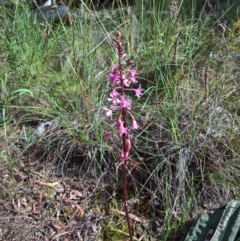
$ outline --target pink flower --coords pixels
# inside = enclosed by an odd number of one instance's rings
[[[131,109],[131,103],[127,98],[126,100],[125,95],[122,95],[121,97],[119,109],[128,108],[126,109]]]
[[[123,148],[121,151],[121,156],[120,157],[123,161],[128,159],[129,153],[130,152],[124,152]]]
[[[113,86],[117,81],[118,79],[119,81],[119,78],[117,70],[116,65],[113,65],[110,70],[109,76],[110,82]]]
[[[107,100],[111,102],[111,106],[109,108],[105,107],[104,108],[106,115],[112,117],[113,113],[117,112],[119,113],[116,122],[117,127],[116,127],[119,134],[122,138],[122,146],[120,155],[120,159],[126,163],[128,159],[131,148],[131,141],[130,130],[138,129],[138,124],[133,116],[130,111],[132,107],[131,101],[126,94],[127,90],[133,92],[138,99],[141,96],[143,91],[140,84],[136,89],[130,86],[138,83],[137,76],[137,70],[133,67],[129,67],[135,63],[131,60],[124,60],[126,54],[124,49],[126,44],[125,42],[121,42],[121,34],[118,30],[115,35],[116,39],[112,44],[113,48],[116,50],[118,57],[118,62],[111,67],[109,73],[109,79],[112,89]],[[112,131],[109,131],[103,134],[105,138],[109,138],[113,133]],[[132,120],[131,127],[128,127],[128,119]]]
[[[129,154],[131,149],[131,140],[129,132],[127,132],[124,138],[125,138],[125,142],[124,140],[125,145],[126,146],[122,147],[121,152],[121,158],[123,161],[128,159]]]
[[[130,86],[126,84],[130,81],[126,78],[126,77],[125,73],[122,73],[122,78],[121,78],[123,82],[124,85],[128,86]]]
[[[113,105],[116,105],[120,103],[119,96],[120,96],[120,92],[119,94],[115,88],[110,92],[110,98],[107,99],[107,100],[112,102]]]
[[[138,83],[138,82],[135,77],[129,77],[130,82],[135,84]]]
[[[104,138],[107,139],[114,133],[110,131],[104,133]]]
[[[136,80],[136,70],[134,69],[131,70],[127,69],[126,72],[128,72],[128,77],[125,77],[125,74],[123,80],[124,81],[124,85],[128,87],[132,84],[131,83],[137,84],[135,83],[139,82]]]
[[[135,62],[131,60],[130,60],[126,62],[127,67],[128,66],[133,64]]]
[[[103,108],[105,111],[106,116],[109,117],[110,116],[111,118],[112,114],[112,110],[107,108],[108,107],[103,107]]]
[[[117,126],[120,134],[122,137],[122,135],[127,133],[127,128],[124,127],[124,124],[122,120],[121,119],[121,115],[120,115],[117,121]]]
[[[123,58],[127,55],[123,52],[125,51],[121,51],[120,53],[119,51],[119,55],[122,59]]]
[[[131,77],[136,77],[137,73],[136,69],[132,69],[128,71],[130,72],[129,73]]]
[[[132,122],[132,129],[138,129],[138,125],[135,119],[133,117]]]
[[[142,91],[143,91],[141,87],[141,84],[137,89],[133,89],[135,92],[136,97],[139,98],[140,98],[141,94],[142,96]]]
[[[125,86],[128,87],[130,86],[131,82],[129,79],[125,78],[123,81]]]

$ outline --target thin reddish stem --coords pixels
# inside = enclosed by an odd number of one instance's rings
[[[123,190],[124,206],[127,223],[129,232],[130,241],[133,241],[132,233],[129,215],[128,209],[127,196],[127,158],[124,158],[123,163],[123,169],[124,167],[123,174]],[[118,62],[118,68],[120,79],[121,91],[121,95],[124,96],[125,95],[124,82],[123,78],[122,61],[122,55],[123,51],[121,42],[120,40],[121,34],[122,33],[118,32],[116,34],[116,40],[117,38],[116,44],[117,42]],[[123,134],[122,137],[122,145],[124,155],[127,152],[126,138],[130,138],[129,134]],[[127,126],[126,119],[126,109],[124,108],[121,109],[121,114],[123,121],[123,125],[126,129]]]

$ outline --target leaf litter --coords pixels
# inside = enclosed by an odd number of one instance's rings
[[[41,240],[45,241],[52,240],[98,240],[101,230],[101,226],[102,214],[98,211],[90,210],[83,201],[88,198],[85,194],[80,181],[76,184],[70,178],[67,180],[56,179],[53,175],[52,178],[46,177],[42,174],[35,171],[26,172],[25,165],[20,168],[15,167],[13,176],[20,182],[14,183],[7,174],[3,175],[4,185],[7,189],[1,188],[0,205],[0,227],[0,240]],[[12,195],[6,193],[11,189]]]

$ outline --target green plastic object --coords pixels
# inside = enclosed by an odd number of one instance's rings
[[[232,200],[227,204],[213,211],[211,211],[202,215],[192,223],[192,224],[186,235],[180,241],[240,241],[240,201]]]

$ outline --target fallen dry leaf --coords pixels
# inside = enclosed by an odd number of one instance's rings
[[[24,162],[21,160],[20,161],[20,166],[24,168],[25,166]]]
[[[71,222],[67,225],[63,227],[65,228],[60,229],[56,235],[53,235],[55,236],[51,239],[53,240],[59,237],[72,232],[73,231],[65,231],[69,228],[72,229],[74,225],[75,227],[76,223],[75,221],[69,221]]]
[[[21,205],[24,207],[27,207],[27,202],[26,197],[22,197],[20,203],[21,201]]]
[[[76,209],[77,208],[74,212],[70,217],[69,219],[71,220],[71,223],[73,219],[78,213],[80,217],[83,217],[84,215],[85,214],[83,209],[78,205],[76,205]]]
[[[38,205],[41,205],[43,201],[43,192],[41,190],[39,193]]]
[[[143,223],[143,220],[133,214],[130,213],[129,215],[129,219],[130,218],[137,222]],[[124,216],[126,216],[125,212],[121,211],[117,211],[118,213]]]
[[[58,220],[52,220],[51,225],[52,223],[52,225],[55,229],[63,231],[61,230],[64,230],[65,231],[68,227],[64,225]]]
[[[79,241],[83,241],[82,235],[81,237],[79,230],[77,233],[77,238],[78,236]]]
[[[44,178],[44,175],[36,171],[33,171],[34,173],[43,178]]]
[[[44,239],[46,241],[50,241],[49,236],[48,238],[45,234]]]
[[[69,203],[76,204],[80,201],[76,200],[73,200],[69,198],[63,198],[63,200],[65,203]]]
[[[59,184],[59,181],[52,183],[48,183],[40,181],[36,181],[41,185],[50,187],[54,187]]]
[[[78,205],[75,206],[77,207],[80,217],[83,217],[84,215],[85,214],[83,209]]]
[[[81,198],[79,197],[83,197],[82,193],[76,190],[72,190],[70,193],[70,197],[68,198],[73,199],[75,200]]]
[[[52,241],[59,237],[69,233],[72,233],[72,231],[64,232],[66,231],[61,231],[60,233],[60,231],[55,235],[54,236],[51,241]]]
[[[7,175],[6,173],[3,177],[3,183],[7,182],[6,181],[9,177],[8,173]]]
[[[12,204],[14,208],[16,211],[20,211],[21,203],[20,205],[20,201],[18,198],[16,202],[13,198],[12,200]]]
[[[14,167],[13,169],[20,178],[24,180],[28,177],[27,175],[20,171],[16,168]]]
[[[58,193],[64,193],[65,191],[65,189],[63,185],[59,183],[58,184],[54,186],[54,190]]]

